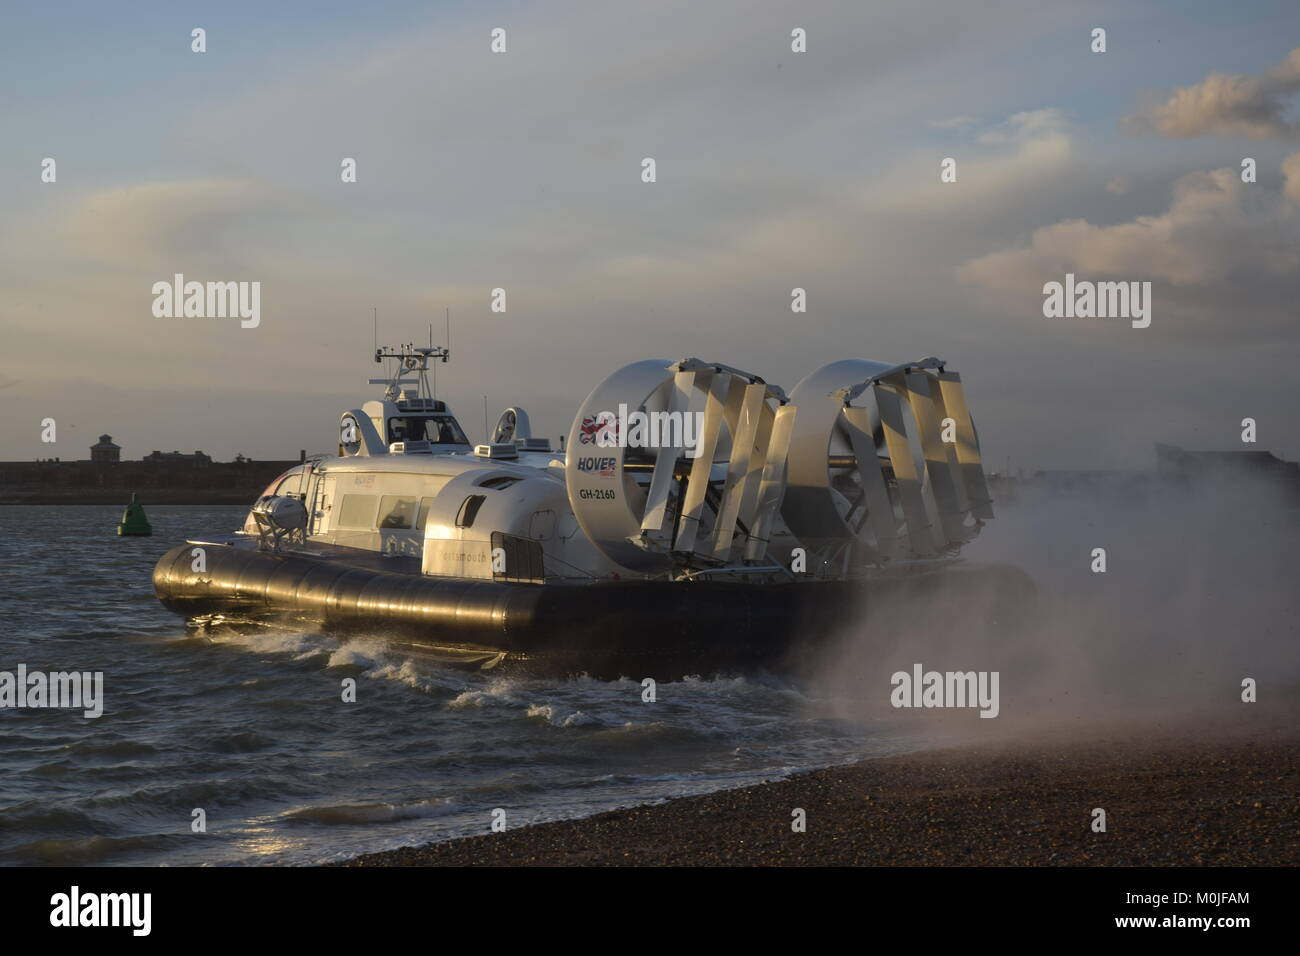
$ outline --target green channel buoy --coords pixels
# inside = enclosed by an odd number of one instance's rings
[[[152,536],[152,528],[148,521],[143,508],[137,501],[137,493],[132,493],[131,501],[126,507],[123,513],[122,519],[118,526],[117,530],[118,536]]]

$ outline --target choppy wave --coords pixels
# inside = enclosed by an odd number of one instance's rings
[[[82,838],[48,838],[35,840],[0,850],[0,860],[22,866],[79,866],[120,862],[125,860],[140,861],[165,857],[166,851],[177,844],[181,838],[165,835],[145,834],[125,836],[94,836]]]
[[[286,812],[281,819],[293,822],[304,822],[328,825],[377,824],[408,820],[425,819],[445,812],[449,800],[441,799],[405,804],[390,803],[319,806],[308,807]]]

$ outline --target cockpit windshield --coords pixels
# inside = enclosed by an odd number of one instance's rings
[[[454,417],[447,415],[434,415],[430,416],[412,416],[392,417],[388,419],[389,443],[424,440],[434,444],[469,444],[467,439]]]

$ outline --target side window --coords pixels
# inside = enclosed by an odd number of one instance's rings
[[[426,528],[431,508],[434,498],[432,496],[421,498],[419,504],[419,514],[417,528],[422,531]]]
[[[376,503],[376,497],[371,495],[344,494],[336,527],[343,529],[367,530],[373,528],[375,523]]]
[[[300,489],[305,483],[304,476],[300,473],[296,473],[288,476],[278,483],[277,487],[273,493],[281,496],[292,495],[295,497],[300,497]]]
[[[300,483],[303,479],[300,473],[295,472],[278,479],[267,486],[261,494],[265,496],[274,495],[286,495],[292,492],[296,493]]]
[[[472,526],[479,510],[486,499],[486,495],[471,495],[465,499],[458,513],[456,521],[456,527],[467,528]]]
[[[413,527],[416,515],[416,501],[415,497],[383,496],[380,501],[379,510],[379,529],[409,529]]]

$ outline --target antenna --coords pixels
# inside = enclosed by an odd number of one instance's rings
[[[450,350],[450,311],[449,307],[446,307],[446,328],[445,343],[444,347],[448,355]],[[447,361],[445,357],[443,361]]]
[[[485,394],[483,397],[484,433],[485,437],[484,441],[489,442],[491,437],[488,431],[488,410],[487,397]]]
[[[373,310],[374,345],[376,352],[378,352],[377,335],[377,306]]]

